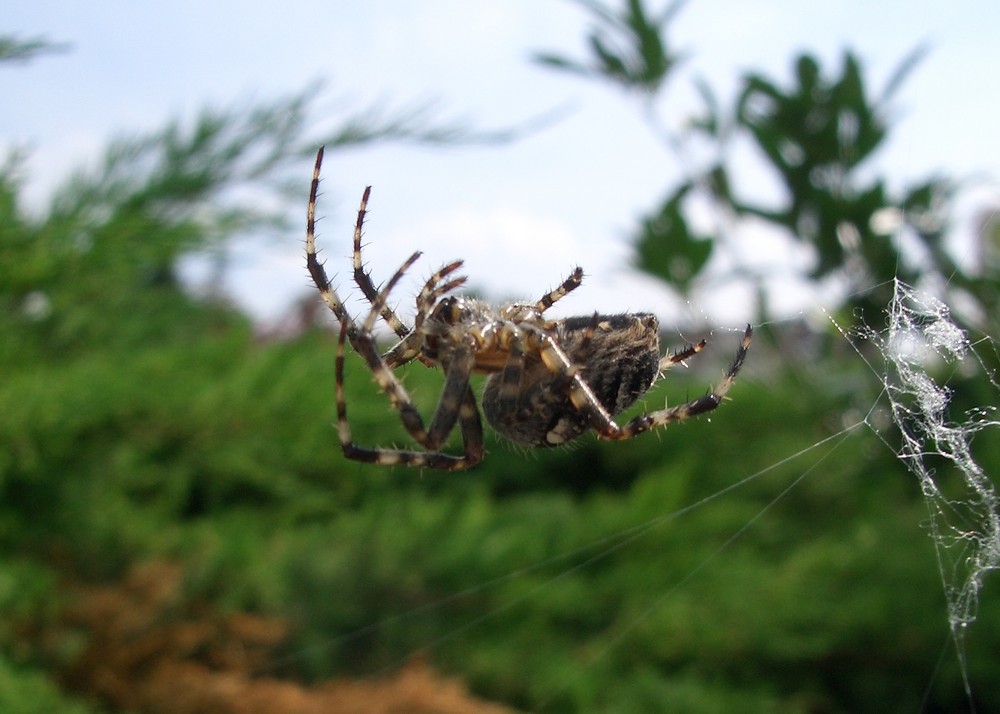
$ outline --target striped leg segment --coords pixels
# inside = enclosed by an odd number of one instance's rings
[[[466,282],[466,276],[458,276],[445,283],[441,282],[462,265],[464,261],[456,261],[441,268],[426,281],[416,300],[417,312],[415,317],[413,330],[383,355],[389,367],[394,368],[418,358],[428,367],[436,366],[420,354],[423,338],[423,325],[438,299]]]
[[[662,374],[677,364],[681,364],[690,358],[702,351],[706,345],[706,341],[702,338],[698,343],[690,345],[688,347],[666,355],[662,358],[659,364],[659,370]]]
[[[481,419],[469,381],[473,365],[473,353],[459,354],[449,364],[445,387],[428,429],[405,389],[391,369],[419,356],[421,335],[405,325],[388,305],[389,295],[405,273],[420,256],[419,252],[412,254],[379,292],[364,267],[361,255],[361,239],[370,191],[370,186],[364,192],[355,225],[353,263],[355,281],[372,307],[362,324],[358,325],[348,312],[317,256],[315,236],[316,208],[324,150],[317,153],[309,195],[306,231],[306,258],[308,272],[325,302],[341,324],[335,363],[335,384],[339,439],[345,457],[356,460],[386,465],[400,464],[449,471],[465,470],[483,459],[484,445]],[[427,451],[394,449],[364,448],[353,443],[347,415],[344,381],[345,346],[348,340],[365,361],[379,386],[399,414],[405,428]],[[443,267],[428,279],[417,298],[418,318],[421,326],[439,298],[465,282],[464,276],[445,280],[462,265],[460,260]],[[402,340],[383,358],[371,333],[380,316]],[[463,442],[463,455],[452,455],[437,451],[458,424]]]
[[[615,439],[629,438],[664,425],[688,419],[715,410],[722,402],[726,394],[732,386],[743,364],[752,339],[752,328],[748,325],[742,339],[733,362],[720,383],[710,393],[684,404],[638,416],[619,429],[617,433],[599,434],[602,438]]]
[[[583,276],[583,268],[577,267],[572,272],[568,278],[557,288],[549,292],[538,301],[535,306],[536,310],[541,313],[545,311],[562,298],[582,284]]]
[[[324,149],[321,147],[317,154],[310,190],[307,213],[306,236],[306,259],[308,271],[322,298],[341,324],[346,327],[349,338],[357,333],[357,327],[345,307],[342,300],[333,288],[324,268],[317,257],[315,238],[316,207]]]
[[[681,405],[651,412],[637,416],[623,426],[618,425],[600,403],[581,374],[554,340],[544,333],[538,333],[535,338],[539,343],[537,347],[544,363],[552,373],[562,375],[568,380],[570,401],[577,410],[586,416],[591,426],[600,438],[610,440],[625,440],[662,426],[692,418],[716,409],[734,382],[743,364],[752,339],[752,329],[748,324],[733,362],[719,385],[708,394]],[[695,353],[700,349],[694,346],[678,354]]]
[[[362,258],[362,239],[364,222],[367,214],[367,205],[371,190],[369,185],[364,192],[358,212],[354,231],[353,244],[353,276],[356,283],[370,304],[375,304],[379,292],[374,283],[369,272],[365,270]],[[387,304],[383,303],[379,310],[380,316],[399,338],[404,338],[411,332],[411,328],[407,327]]]
[[[428,451],[424,452],[395,449],[366,449],[353,443],[347,418],[343,383],[344,361],[344,344],[349,334],[342,324],[335,369],[339,438],[346,458],[386,465],[400,464],[453,471],[469,468],[482,460],[483,440],[481,420],[469,382],[473,364],[473,352],[457,353],[448,366],[445,386],[428,430],[405,388],[380,353],[370,331],[381,312],[391,291],[420,254],[416,252],[399,268],[373,302],[371,310],[358,334],[351,341],[353,348],[365,360],[377,383],[399,414],[403,425],[412,437]],[[465,446],[463,456],[457,456],[437,451],[454,428],[458,422]]]
[[[409,400],[409,396],[390,370],[373,368],[377,381],[399,411],[404,425],[412,436],[430,451],[381,448],[367,448],[356,445],[353,441],[347,415],[344,381],[345,346],[347,331],[342,324],[339,336],[335,367],[336,375],[336,395],[339,439],[345,457],[354,460],[382,465],[403,465],[447,471],[461,471],[476,465],[482,460],[484,451],[483,432],[480,415],[466,374],[463,378],[458,371],[449,373],[450,390],[447,386],[432,420],[430,433],[424,430],[423,421]],[[457,419],[463,442],[463,452],[461,456],[435,451],[454,426]],[[372,357],[380,359],[376,349],[365,349],[362,354],[372,368]]]

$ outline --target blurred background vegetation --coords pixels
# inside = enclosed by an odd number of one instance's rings
[[[732,401],[708,420],[618,445],[585,438],[573,450],[524,454],[488,437],[488,459],[470,474],[446,475],[369,468],[341,459],[334,430],[330,323],[311,297],[278,334],[264,335],[220,293],[191,295],[178,278],[178,262],[259,230],[286,230],[261,195],[304,204],[311,151],[400,138],[446,144],[475,135],[413,115],[384,121],[359,113],[330,136],[306,139],[309,93],[263,105],[205,112],[196,123],[110,144],[101,165],[68,178],[42,215],[28,215],[20,204],[20,156],[6,156],[0,178],[0,709],[11,712],[296,711],[382,711],[373,692],[352,710],[337,682],[383,674],[388,682],[417,666],[437,694],[459,681],[471,694],[427,711],[494,711],[489,704],[531,711],[960,712],[972,709],[949,631],[944,593],[920,487],[890,449],[858,422],[878,399],[881,384],[834,326],[771,321],[764,288],[746,316],[761,328]],[[838,324],[880,326],[897,276],[959,307],[952,316],[973,340],[997,333],[997,226],[983,224],[983,261],[965,269],[952,259],[947,242],[956,181],[936,175],[897,191],[869,165],[890,134],[888,103],[923,54],[905,57],[889,85],[873,92],[854,53],[828,68],[806,53],[794,58],[792,82],[748,73],[737,96],[723,99],[700,85],[704,107],[677,135],[658,116],[680,56],[669,35],[679,3],[654,16],[639,0],[606,5],[580,0],[593,28],[580,59],[549,51],[534,58],[543,67],[605,84],[646,116],[669,156],[697,143],[708,157],[650,208],[635,239],[637,266],[692,298],[713,252],[739,256],[730,226],[751,219],[785,232],[813,252],[813,284],[836,287]],[[988,581],[963,658],[978,712],[1000,711],[1000,601]],[[347,377],[352,424],[360,444],[402,443],[406,437],[363,369],[353,360]],[[728,146],[750,140],[786,193],[782,205],[756,204],[732,177]],[[721,373],[737,338],[721,332],[693,369],[674,372],[652,399],[684,399]],[[992,404],[996,389],[982,373],[956,371],[947,378],[957,406]],[[405,378],[426,409],[434,403],[441,376],[415,364]],[[56,47],[38,39],[5,38],[1,58],[25,62]],[[983,433],[975,446],[987,474],[1000,464],[995,434]],[[690,221],[691,201],[708,202],[720,220],[708,234]],[[731,278],[764,280],[734,258]]]

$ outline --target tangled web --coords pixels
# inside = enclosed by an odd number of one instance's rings
[[[919,481],[929,511],[928,528],[935,546],[948,607],[949,622],[960,658],[964,659],[964,633],[976,617],[980,590],[987,574],[1000,566],[1000,502],[990,478],[973,455],[973,443],[979,432],[1000,427],[993,404],[966,409],[957,416],[949,411],[954,393],[943,380],[953,375],[982,377],[994,404],[1000,383],[976,349],[982,346],[994,348],[989,338],[976,344],[951,319],[948,305],[897,280],[887,313],[888,326],[880,330],[863,325],[847,335],[875,346],[883,364],[874,365],[858,342],[851,342],[883,384],[883,395],[889,406],[882,416],[888,416],[895,428],[887,431],[876,408],[864,420]]]

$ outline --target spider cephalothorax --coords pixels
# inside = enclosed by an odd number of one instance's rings
[[[323,298],[341,324],[335,371],[339,437],[344,454],[351,459],[387,465],[402,464],[457,471],[477,464],[483,457],[482,423],[470,380],[473,373],[488,374],[481,404],[487,420],[501,436],[524,446],[547,447],[562,445],[593,429],[603,439],[620,440],[716,409],[740,370],[751,341],[751,327],[747,327],[733,363],[716,389],[692,401],[637,416],[620,426],[612,418],[629,407],[652,386],[661,372],[701,351],[704,341],[661,358],[656,317],[646,313],[583,316],[558,320],[545,318],[547,309],[582,283],[583,271],[577,267],[561,285],[534,302],[512,302],[497,308],[477,299],[450,294],[467,280],[454,274],[463,261],[447,264],[432,275],[418,292],[413,328],[407,327],[387,304],[390,292],[421,254],[413,253],[379,291],[364,268],[361,253],[361,238],[370,187],[364,193],[355,226],[353,257],[354,280],[372,307],[361,323],[347,312],[315,254],[315,210],[323,152],[321,148],[316,159],[307,215],[306,253],[308,270]],[[399,414],[405,428],[423,450],[364,448],[353,443],[347,418],[343,384],[345,349],[347,340],[366,363],[380,387]],[[428,426],[393,370],[414,360],[445,371],[445,385]],[[399,338],[399,342],[382,355],[374,339],[374,328],[380,316]],[[463,454],[449,454],[439,450],[457,423],[463,442]]]

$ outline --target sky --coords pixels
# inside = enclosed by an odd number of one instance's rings
[[[745,285],[713,283],[698,293],[697,303],[682,303],[662,285],[629,269],[630,241],[640,217],[668,193],[683,170],[650,130],[635,103],[607,87],[543,68],[529,59],[541,49],[583,59],[588,18],[578,5],[566,0],[322,2],[315,0],[138,3],[122,0],[93,3],[42,1],[7,4],[0,32],[70,44],[69,51],[0,69],[0,141],[4,149],[27,145],[28,206],[38,206],[72,170],[99,157],[109,138],[159,129],[171,119],[192,117],[204,106],[223,107],[290,96],[321,80],[314,125],[329,125],[329,117],[384,100],[395,106],[434,101],[446,122],[461,121],[479,129],[509,128],[557,110],[563,118],[508,145],[445,148],[386,145],[327,156],[319,244],[346,291],[353,214],[364,186],[373,185],[366,254],[377,280],[383,280],[416,248],[425,254],[400,294],[416,294],[416,284],[445,262],[463,257],[471,284],[493,298],[538,298],[580,264],[587,270],[584,286],[556,308],[569,313],[651,309],[669,324],[714,322],[738,330],[749,298]],[[873,92],[882,87],[902,59],[921,43],[931,49],[893,101],[895,129],[875,168],[899,188],[938,172],[969,180],[972,187],[956,219],[957,251],[977,209],[999,205],[1000,52],[997,48],[1000,4],[988,2],[920,2],[690,0],[673,23],[671,37],[687,58],[661,116],[676,130],[698,106],[691,88],[694,77],[705,78],[720,98],[732,98],[741,76],[752,69],[788,85],[795,54],[809,49],[831,73],[848,47],[861,58]],[[301,231],[312,164],[302,161],[302,204],[287,206],[295,230],[233,243],[228,285],[234,298],[264,322],[275,322],[310,289],[303,264]],[[773,266],[778,306],[792,316],[821,306],[824,299],[783,275],[809,260],[777,236],[753,233],[743,260]],[[752,157],[747,157],[748,190],[768,192],[769,176],[754,173]],[[197,282],[199,263],[186,269]]]

